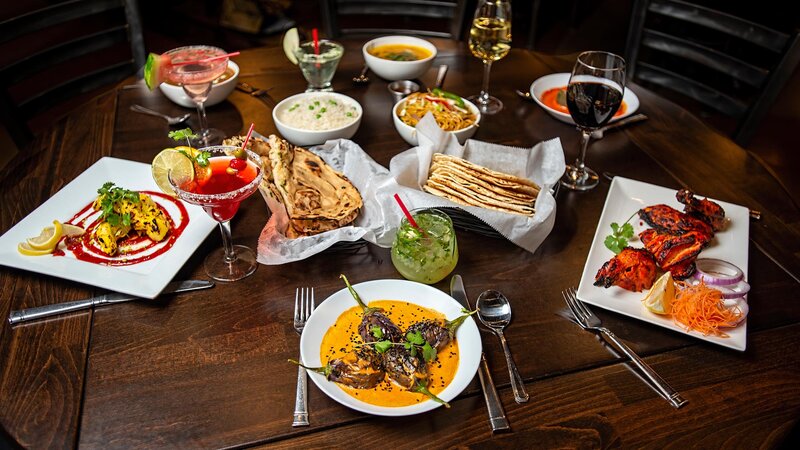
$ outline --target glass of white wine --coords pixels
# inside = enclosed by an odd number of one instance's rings
[[[469,100],[477,105],[482,114],[494,114],[503,109],[503,103],[497,98],[489,95],[488,91],[491,67],[492,63],[506,56],[510,49],[511,43],[511,5],[509,0],[479,0],[475,12],[469,36],[469,48],[472,54],[483,61],[484,67],[482,87],[479,95],[470,97]]]

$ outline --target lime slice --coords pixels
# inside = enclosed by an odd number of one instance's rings
[[[53,252],[53,248],[45,250],[40,250],[32,248],[27,242],[20,242],[18,245],[18,252],[24,255],[29,256],[38,256],[50,254]]]
[[[170,183],[168,177],[170,176],[175,180],[179,180],[183,183],[191,181],[195,179],[194,165],[191,159],[179,151],[170,148],[161,151],[152,161],[152,173],[154,181],[163,192],[168,194],[175,195],[175,192]]]
[[[154,53],[150,53],[147,58],[143,71],[145,83],[151,91],[165,81],[166,66],[170,64],[171,61],[169,57],[165,55],[159,55]]]
[[[295,49],[299,48],[300,44],[299,33],[297,27],[287,30],[283,37],[282,41],[283,49],[289,61],[296,65],[298,61],[294,53]]]
[[[62,225],[58,220],[53,221],[53,226],[49,226],[43,229],[39,236],[27,239],[26,242],[31,249],[36,250],[46,250],[50,253],[55,248],[63,233]]]
[[[655,282],[648,293],[642,301],[645,307],[650,311],[656,314],[670,314],[672,303],[675,297],[675,287],[671,272],[666,272]]]

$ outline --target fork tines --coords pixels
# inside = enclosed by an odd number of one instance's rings
[[[315,307],[314,288],[304,287],[306,288],[297,288],[296,291],[295,303],[294,324],[297,329],[299,326],[298,333],[305,324]]]

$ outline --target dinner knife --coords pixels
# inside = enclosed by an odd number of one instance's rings
[[[481,352],[481,359],[478,372],[481,385],[489,414],[489,421],[493,432],[510,430],[510,425],[505,413],[499,396],[492,379],[484,352]],[[472,310],[469,300],[466,294],[461,275],[455,274],[451,279],[451,296],[459,302],[465,305],[467,309]]]
[[[74,311],[91,308],[97,306],[143,299],[134,295],[110,292],[105,294],[86,299],[13,311],[9,315],[8,322],[13,325],[18,323],[30,321]],[[161,295],[165,294],[192,291],[210,288],[214,286],[214,282],[203,280],[170,281],[161,293]]]

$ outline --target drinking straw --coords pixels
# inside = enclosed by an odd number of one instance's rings
[[[312,31],[312,35],[314,47],[315,55],[319,55],[319,38],[318,29],[313,27]]]
[[[238,51],[234,52],[198,60],[184,61],[173,63],[171,65],[182,65],[202,63],[206,63],[216,61],[216,60],[236,56],[237,56],[241,53]]]
[[[245,140],[244,141],[242,145],[242,150],[246,150],[246,147],[252,134],[254,130],[254,123],[251,123],[250,127]]]
[[[394,197],[397,202],[402,210],[408,221],[413,227],[421,230],[421,229],[415,221],[407,208],[397,193],[396,194],[395,192]]]

